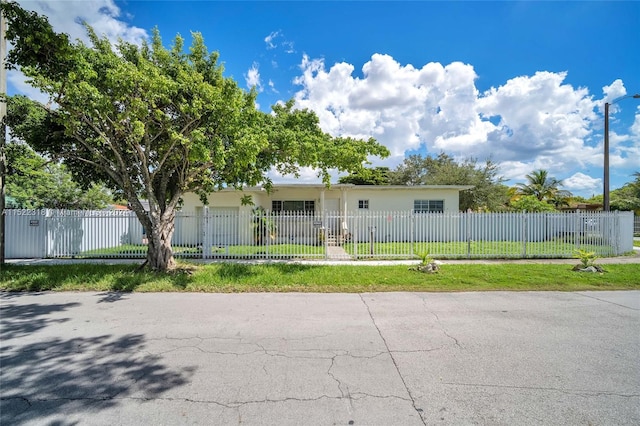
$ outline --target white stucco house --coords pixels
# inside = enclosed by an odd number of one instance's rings
[[[260,206],[270,212],[344,212],[362,210],[376,211],[407,210],[437,212],[457,212],[459,208],[459,192],[473,188],[473,186],[463,185],[388,186],[372,185],[335,184],[328,188],[322,184],[286,184],[273,186],[270,192],[261,187],[247,187],[242,190],[226,189],[209,194],[208,202],[209,210],[241,212],[250,212],[253,208]],[[186,194],[184,198],[183,211],[197,211],[205,206],[196,194]],[[252,195],[254,206],[241,206],[241,198],[246,195]]]
[[[273,186],[270,192],[261,187],[248,187],[241,190],[225,189],[210,194],[206,207],[196,194],[185,194],[182,211],[196,218],[210,218],[211,225],[204,224],[214,245],[250,244],[253,238],[250,224],[252,211],[258,206],[278,217],[278,241],[310,242],[317,237],[317,228],[325,229],[327,237],[341,242],[355,232],[362,237],[373,228],[386,229],[393,218],[391,212],[403,214],[451,212],[459,212],[459,192],[473,187],[466,185],[386,186],[338,184],[327,187],[322,184],[282,184]],[[188,236],[204,226],[200,224],[196,226],[183,225],[176,228],[179,238],[198,239],[198,235]],[[362,218],[382,217],[380,212],[390,212],[379,228],[370,218],[366,225]],[[388,238],[399,239],[409,238],[398,231],[390,231]],[[242,196],[252,196],[253,205],[241,205]]]

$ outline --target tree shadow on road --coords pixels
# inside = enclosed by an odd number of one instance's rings
[[[176,372],[164,364],[162,357],[145,351],[145,336],[141,334],[131,334],[116,336],[107,334],[96,336],[63,338],[48,331],[42,333],[43,339],[36,338],[45,327],[54,327],[72,318],[61,318],[60,313],[71,310],[80,303],[50,304],[37,303],[29,304],[14,304],[3,298],[0,319],[0,364],[2,368],[0,375],[2,386],[0,390],[0,424],[17,425],[35,421],[50,424],[72,424],[67,417],[74,416],[86,419],[98,410],[116,406],[128,397],[154,398],[173,388],[184,385],[190,381],[195,369],[187,366]]]

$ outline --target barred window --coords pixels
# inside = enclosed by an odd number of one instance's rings
[[[358,208],[361,209],[369,209],[369,200],[359,200],[358,203]]]
[[[444,200],[414,200],[414,213],[425,213],[444,212]]]

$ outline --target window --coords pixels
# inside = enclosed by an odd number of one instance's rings
[[[414,213],[425,213],[444,212],[444,200],[414,200]]]
[[[358,200],[358,208],[361,209],[369,209],[369,200]]]
[[[291,212],[313,214],[315,211],[315,201],[311,200],[289,200],[285,201],[281,200],[272,200],[272,212],[277,213]]]

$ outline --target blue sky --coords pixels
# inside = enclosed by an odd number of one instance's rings
[[[524,180],[524,175],[541,167],[565,182],[565,188],[585,197],[602,192],[603,102],[640,92],[640,2],[418,2],[265,2],[165,1],[20,1],[23,6],[47,15],[56,29],[84,39],[79,20],[85,20],[110,39],[142,40],[157,26],[167,46],[178,32],[190,43],[190,31],[201,31],[210,50],[218,50],[228,76],[235,78],[243,88],[258,87],[258,107],[266,111],[276,102],[294,98],[297,105],[315,110],[324,130],[335,135],[372,136],[390,148],[392,156],[384,160],[372,159],[375,165],[397,166],[408,153],[437,154],[442,151],[458,158],[493,159],[510,185]],[[611,108],[611,183],[613,189],[631,180],[632,173],[640,170],[640,100],[624,99]],[[9,77],[10,91],[30,93],[16,73]],[[301,179],[314,182],[314,171],[304,171]],[[276,181],[291,181],[292,176],[274,177]]]

